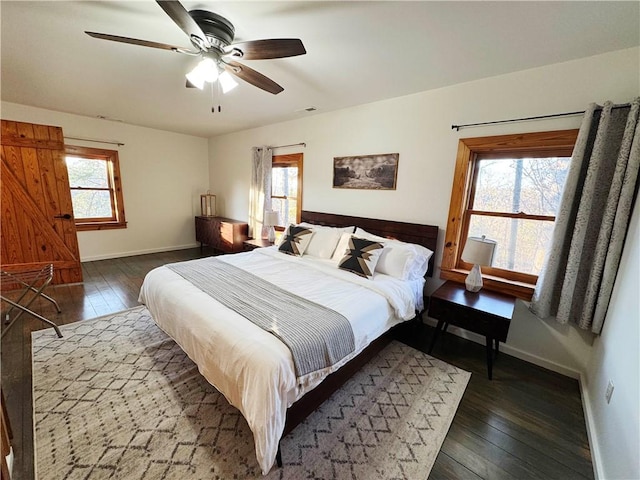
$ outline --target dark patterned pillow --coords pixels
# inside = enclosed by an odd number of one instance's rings
[[[284,232],[282,241],[279,247],[279,251],[291,255],[302,256],[309,244],[313,233],[311,229],[294,225],[290,225],[286,231]]]
[[[366,278],[372,277],[377,263],[383,250],[383,245],[377,242],[363,239],[352,236],[349,240],[345,256],[340,261],[338,265],[340,269],[346,270]]]

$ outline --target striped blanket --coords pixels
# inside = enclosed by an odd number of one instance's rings
[[[170,264],[166,266],[228,308],[232,309],[258,326],[279,338],[291,351],[297,377],[332,366],[355,350],[354,334],[350,324],[344,316],[335,311],[289,292],[242,269],[218,259],[214,259],[205,266],[197,262],[187,262]]]

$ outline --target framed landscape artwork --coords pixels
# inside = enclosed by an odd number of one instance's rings
[[[340,157],[334,157],[333,188],[361,189],[395,190],[399,157],[399,153],[389,153],[371,155]]]

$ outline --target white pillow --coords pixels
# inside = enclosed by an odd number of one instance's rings
[[[425,247],[419,245],[386,238],[371,234],[357,227],[355,235],[371,240],[380,242],[384,247],[382,254],[376,266],[376,271],[404,280],[416,280],[424,277],[428,268],[428,262],[433,252]]]
[[[304,222],[298,225],[311,229],[314,233],[308,246],[304,254],[325,259],[331,259],[342,234],[346,232],[352,233],[355,227],[340,227],[342,228],[316,225]]]
[[[352,226],[340,227],[334,227],[322,225],[318,225],[306,222],[301,222],[299,225],[314,229],[329,229],[341,232],[353,233],[355,231],[356,227]]]

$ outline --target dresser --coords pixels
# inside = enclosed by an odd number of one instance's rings
[[[243,251],[243,244],[248,236],[248,223],[223,217],[201,216],[195,216],[196,241],[200,242],[201,246],[206,245],[225,253],[234,253]]]

